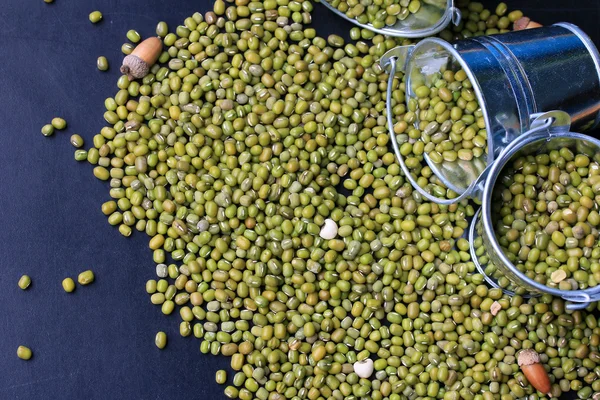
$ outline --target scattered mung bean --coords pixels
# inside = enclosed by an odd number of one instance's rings
[[[73,134],[70,139],[70,143],[76,148],[79,148],[83,146],[84,145],[84,141],[82,137],[81,136],[77,134]]]
[[[133,30],[129,30],[126,35],[127,39],[131,41],[133,43],[137,43],[141,40],[141,36],[140,35],[137,31]]]
[[[167,336],[165,332],[161,331],[160,331],[156,334],[155,339],[155,345],[161,350],[165,348],[167,344]]]
[[[51,124],[45,124],[41,129],[41,133],[45,136],[47,137],[53,135],[54,131],[54,126]]]
[[[103,71],[107,71],[109,68],[109,64],[107,58],[104,56],[99,56],[97,60],[97,66],[98,70]]]
[[[32,352],[28,347],[20,345],[17,349],[17,355],[20,359],[25,360],[30,360],[32,356]]]
[[[88,270],[87,271],[81,272],[78,276],[78,283],[81,285],[87,285],[91,283],[95,280],[95,276],[93,272],[94,271]]]
[[[224,370],[218,370],[216,373],[216,381],[217,383],[222,385],[226,383],[227,379],[227,372]]]
[[[101,21],[103,17],[102,13],[99,11],[94,11],[89,14],[89,19],[91,23],[95,24]]]
[[[65,292],[70,293],[74,291],[75,289],[75,283],[72,278],[68,277],[62,281],[62,286]]]
[[[30,285],[31,284],[31,280],[29,276],[28,275],[24,275],[19,279],[18,284],[19,288],[23,289],[21,290],[26,290]]]
[[[51,123],[52,127],[53,127],[58,130],[63,130],[65,129],[67,125],[66,121],[62,118],[58,117],[56,117],[52,119]]]

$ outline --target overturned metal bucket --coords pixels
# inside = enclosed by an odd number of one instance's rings
[[[569,113],[574,130],[581,131],[595,128],[600,122],[600,56],[597,49],[587,35],[574,25],[567,23],[560,23],[551,26],[488,36],[470,38],[452,44],[436,38],[425,39],[413,46],[403,46],[392,49],[382,57],[380,63],[390,74],[387,97],[388,128],[394,151],[403,171],[415,189],[431,201],[442,204],[451,204],[466,198],[479,198],[483,183],[482,176],[504,149],[519,136],[531,129],[531,116],[547,110],[560,110]],[[425,155],[426,162],[441,182],[459,195],[454,199],[442,199],[432,195],[418,185],[405,163],[394,134],[391,102],[393,78],[397,71],[405,71],[407,103],[414,96],[416,87],[428,83],[441,68],[462,68],[470,80],[482,111],[487,133],[488,154],[468,161],[460,160],[450,162],[434,163]]]
[[[584,308],[600,299],[600,285],[581,290],[563,290],[545,285],[521,271],[514,265],[503,251],[495,235],[494,224],[499,216],[499,209],[493,205],[493,194],[496,184],[505,174],[507,166],[515,159],[523,156],[540,154],[567,147],[576,154],[585,154],[593,161],[600,162],[600,140],[570,130],[570,120],[565,112],[551,112],[539,116],[533,121],[534,128],[509,144],[497,158],[487,174],[482,193],[482,205],[472,221],[469,233],[472,259],[480,272],[491,286],[502,289],[510,295],[517,294],[526,296],[547,293],[560,297],[567,301],[567,308],[572,310]],[[482,241],[483,246],[477,247],[478,240]]]

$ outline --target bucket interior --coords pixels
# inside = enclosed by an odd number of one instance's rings
[[[411,13],[404,19],[399,19],[396,24],[391,27],[390,28],[395,30],[409,32],[428,30],[435,28],[441,23],[449,7],[451,2],[444,0],[422,0],[420,9],[415,13]]]
[[[587,182],[600,182],[600,141],[580,134],[566,132],[552,136],[524,138],[521,144],[502,154],[487,179],[484,191],[484,199],[482,211],[471,234],[472,252],[476,262],[494,286],[520,294],[527,293],[532,294],[546,292],[567,298],[570,292],[597,292],[600,288],[599,274],[595,273],[591,265],[598,256],[598,231],[600,225],[589,224],[589,230],[580,236],[574,234],[574,227],[588,223],[587,214],[577,214],[583,203],[577,201],[581,193],[587,194],[594,193],[591,199],[593,212],[600,212],[600,184],[592,190],[586,188]],[[585,155],[589,160],[588,175],[599,177],[573,185],[562,173],[557,183],[553,182],[542,167],[539,174],[532,169],[532,164],[544,165],[540,157],[568,154]],[[576,220],[566,214],[553,217],[556,209],[549,204],[560,200],[562,206],[573,210]],[[589,279],[585,283],[577,282],[573,277],[583,264]],[[530,176],[540,176],[539,192],[531,192],[535,186]],[[574,160],[565,162],[565,171],[574,168]],[[562,197],[546,197],[549,190],[552,196],[563,191]],[[563,237],[573,245],[560,244]],[[580,263],[583,258],[589,262],[590,266]],[[581,166],[576,175],[587,170]],[[556,238],[551,234],[555,231],[561,232]],[[568,161],[568,157],[561,157],[558,162],[563,159]],[[563,275],[565,267],[570,271]]]
[[[413,141],[422,141],[422,145],[413,143],[414,156],[423,157],[432,171],[444,186],[459,194],[464,193],[480,176],[487,166],[492,157],[487,150],[492,148],[488,138],[489,126],[485,105],[478,83],[469,68],[452,45],[437,39],[427,39],[418,44],[412,53],[408,63],[406,72],[407,104],[410,117],[408,122],[412,123],[422,134]]]
[[[405,0],[399,3],[400,7],[394,23],[378,22],[374,24],[373,18],[370,18],[365,8],[361,3],[351,8],[345,0],[326,0],[323,3],[334,12],[346,19],[358,25],[366,27],[378,33],[392,36],[407,37],[407,38],[431,36],[439,32],[452,20],[453,4],[453,0],[420,0],[420,6],[416,12],[409,12],[408,5],[412,2]]]

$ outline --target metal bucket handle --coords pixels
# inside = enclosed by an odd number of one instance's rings
[[[462,194],[455,198],[451,199],[443,199],[432,195],[422,188],[412,176],[410,170],[406,165],[403,157],[400,151],[394,132],[394,126],[392,116],[392,90],[393,80],[397,71],[397,66],[399,62],[402,66],[402,70],[406,70],[406,64],[408,59],[412,53],[414,45],[400,46],[387,52],[381,59],[380,64],[385,69],[389,69],[389,74],[386,97],[386,105],[388,132],[394,152],[402,170],[414,189],[416,189],[422,196],[430,201],[443,205],[451,205],[480,192],[481,185],[484,181],[490,166],[488,165],[484,171]]]
[[[531,129],[510,143],[502,152],[499,156],[496,161],[500,161],[517,148],[521,147],[527,143],[543,138],[550,138],[562,136],[569,133],[569,129],[571,124],[571,118],[566,112],[560,111],[551,111],[544,113],[537,113],[532,115]],[[600,285],[590,289],[568,291],[552,288],[531,279],[518,271],[518,276],[529,285],[535,287],[538,291],[548,293],[561,298],[569,302],[566,306],[567,309],[572,310],[584,309],[594,302],[600,301]],[[491,165],[491,169],[486,169],[486,174],[495,175],[499,175],[500,170],[505,167],[506,162],[495,162]],[[512,265],[502,252],[500,252],[501,261],[506,265]],[[486,188],[493,183],[486,180]],[[482,215],[481,213],[481,219],[487,219],[491,217]],[[491,193],[488,189],[486,192]]]

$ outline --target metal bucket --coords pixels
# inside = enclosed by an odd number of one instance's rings
[[[331,0],[322,0],[321,3],[337,15],[363,28],[388,36],[408,38],[420,38],[435,35],[447,27],[451,22],[457,26],[461,19],[460,11],[454,5],[454,0],[424,0],[419,11],[413,14],[409,14],[404,20],[398,20],[395,25],[381,28],[376,28],[370,24],[364,24],[360,23],[355,19],[349,17],[331,4]]]
[[[394,151],[405,174],[414,188],[431,201],[442,204],[450,204],[467,197],[478,198],[484,172],[510,143],[530,128],[531,116],[544,111],[559,110],[567,112],[571,117],[573,128],[582,131],[595,128],[600,122],[600,55],[589,37],[573,24],[560,23],[551,26],[503,34],[470,38],[452,44],[436,38],[425,39],[413,46],[401,46],[387,52],[381,59],[380,64],[390,73],[387,96],[388,129]],[[415,97],[414,88],[427,83],[441,68],[462,68],[471,82],[483,114],[487,132],[488,154],[468,161],[460,160],[452,162],[434,163],[425,155],[425,160],[436,176],[449,188],[459,195],[456,199],[445,200],[431,195],[418,185],[405,164],[393,132],[392,108],[391,101],[394,74],[399,70],[405,71],[407,102]]]
[[[479,271],[484,275],[487,282],[494,287],[501,288],[510,295],[517,293],[526,296],[547,293],[560,297],[567,301],[567,308],[573,310],[587,307],[591,303],[600,300],[600,285],[591,288],[580,290],[563,290],[547,286],[529,277],[518,269],[503,252],[496,238],[494,228],[498,208],[494,209],[492,202],[492,196],[495,185],[502,176],[506,166],[514,159],[526,155],[533,155],[559,149],[565,147],[570,149],[576,154],[585,154],[593,161],[600,162],[600,140],[578,133],[570,132],[570,120],[568,114],[561,112],[550,112],[540,116],[532,122],[535,128],[511,142],[498,157],[487,173],[482,194],[482,205],[471,223],[469,237],[472,258]],[[475,243],[479,236],[483,242],[483,252],[475,247]],[[510,280],[511,286],[507,288],[506,284],[499,284],[499,280]]]

